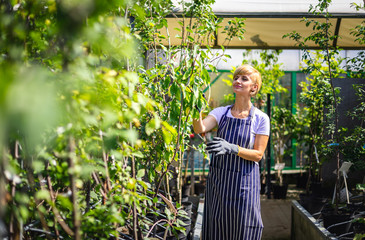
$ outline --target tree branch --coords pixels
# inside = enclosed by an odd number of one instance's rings
[[[75,169],[74,155],[75,153],[75,142],[72,136],[69,140],[68,148],[70,156],[68,158],[69,166],[71,170],[69,174],[70,181],[71,195],[72,203],[73,207],[73,211],[72,211],[74,230],[73,229],[74,235],[74,239],[77,240],[81,240],[81,220],[78,206],[77,197],[76,179],[74,171]]]

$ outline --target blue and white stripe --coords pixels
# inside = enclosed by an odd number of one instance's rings
[[[252,161],[245,160],[233,154],[229,154],[217,156],[213,154],[211,160],[206,191],[204,209],[202,237],[203,240],[256,240],[261,238],[263,227],[260,208],[260,176],[258,164]],[[240,119],[227,117],[227,113],[231,107],[229,107],[219,123],[217,136],[223,138],[230,143],[237,144],[242,147],[249,148],[253,147],[251,132],[251,122],[254,112],[254,107],[252,107],[248,119]]]

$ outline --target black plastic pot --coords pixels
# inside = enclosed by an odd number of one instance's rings
[[[274,199],[286,199],[287,192],[288,186],[288,184],[278,185],[280,184],[274,184],[272,185],[273,189],[273,195]]]
[[[261,184],[260,194],[265,194],[266,192],[266,184],[262,183]]]
[[[351,214],[345,213],[340,213],[328,212],[324,211],[326,212],[322,212],[323,224],[326,229],[330,232],[335,234],[338,236],[348,232],[351,226],[350,215]]]
[[[182,226],[186,229],[185,232],[185,233],[179,231],[175,234],[173,234],[170,230],[167,234],[167,238],[165,239],[172,240],[183,240],[187,239],[187,236],[189,236],[191,229],[191,219],[184,218],[184,220],[181,220],[185,223]],[[165,233],[165,231],[161,229],[161,230],[156,233],[156,237],[163,239],[163,237]]]
[[[311,214],[317,213],[321,212],[321,211],[327,202],[327,200],[326,198],[318,197],[314,196],[311,202],[310,201],[309,209]]]
[[[300,194],[299,196],[300,200],[300,204],[311,214],[317,213],[321,211],[323,207],[326,203],[327,199],[325,198],[320,197],[312,195]]]
[[[180,240],[184,240],[187,239],[187,234],[185,235],[186,234],[179,232],[181,233],[177,234],[177,238],[175,235],[170,236],[165,239],[170,240],[178,240],[176,239]]]
[[[182,202],[187,202],[189,198],[188,197],[190,196],[186,195],[182,195],[181,203]]]
[[[359,213],[364,212],[365,212],[365,207],[364,205],[360,205],[351,203],[349,204],[347,204],[347,208],[349,212]],[[364,217],[364,215],[360,214],[359,217]]]
[[[203,183],[197,183],[194,185],[195,189],[195,194],[198,195],[203,194],[205,193],[206,185]]]
[[[305,174],[298,176],[297,179],[296,187],[298,188],[305,189],[306,187],[307,182],[308,180],[308,176]]]
[[[187,202],[182,202],[182,205],[185,212],[187,212],[189,218],[191,218],[192,210],[193,203],[189,201],[185,201]]]
[[[310,187],[310,189],[313,195],[317,196],[321,196],[323,195],[323,191],[322,184],[321,182],[311,182]]]
[[[365,234],[365,225],[364,223],[354,222],[353,224],[352,222],[353,232],[356,234]]]
[[[182,195],[185,195],[190,196],[190,192],[191,186],[190,184],[188,185],[183,185],[182,188]]]

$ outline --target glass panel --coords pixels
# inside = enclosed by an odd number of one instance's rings
[[[291,73],[285,73],[285,74],[279,81],[282,86],[287,89],[287,92],[283,92],[279,94],[275,94],[274,99],[275,97],[275,100],[274,105],[277,106],[284,107],[288,109],[291,109]]]
[[[299,108],[303,108],[304,106],[304,105],[300,100],[300,95],[302,91],[302,87],[300,85],[301,82],[305,82],[307,81],[306,79],[306,75],[303,73],[296,73],[296,89],[297,93],[296,97],[297,99],[296,98],[297,105]]]
[[[292,167],[292,143],[290,138],[285,145],[284,157],[283,159],[285,163],[285,167]]]
[[[291,90],[292,90],[291,86],[291,82],[292,76],[291,78],[291,73],[285,73],[285,74],[279,81],[282,86],[288,90],[279,94],[275,94],[274,97],[274,104],[272,105],[276,106],[283,107],[290,110],[291,108],[292,103],[291,98]],[[292,165],[292,152],[291,145],[292,147],[291,139],[289,139],[285,144],[285,148],[283,162],[284,160],[285,166],[286,167],[291,167]],[[276,163],[274,158],[274,164]],[[275,144],[274,142],[271,144]]]
[[[298,144],[296,149],[297,151],[296,164],[297,168],[304,168],[307,162],[307,156],[306,152],[308,151],[308,147],[303,144]]]
[[[297,156],[296,160],[297,166],[298,168],[302,168],[305,166],[307,158],[306,153],[308,149],[308,147],[307,147],[303,144],[298,143],[297,146]],[[307,82],[306,75],[307,74],[301,73],[296,73],[296,84],[297,96],[296,94],[297,101],[297,105],[298,109],[300,109],[304,108],[304,104],[300,101],[300,95],[302,92],[302,88],[300,85],[301,82]]]

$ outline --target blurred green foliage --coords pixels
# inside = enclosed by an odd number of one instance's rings
[[[84,0],[73,1],[69,0],[22,0],[18,1],[0,1],[0,146],[2,154],[0,165],[0,215],[5,223],[10,239],[20,238],[35,239],[107,239],[128,235],[135,239],[143,239],[154,226],[146,220],[146,215],[160,211],[156,206],[164,206],[166,227],[175,233],[184,229],[177,217],[183,213],[182,208],[167,204],[181,187],[182,157],[187,145],[192,117],[199,115],[195,107],[203,108],[207,102],[199,90],[210,82],[208,69],[216,70],[212,62],[222,56],[201,47],[214,41],[214,32],[221,28],[222,19],[216,17],[211,8],[213,1],[180,2],[176,7],[172,1]],[[168,41],[172,36],[166,35],[167,17],[178,7],[182,8],[179,18],[181,45],[171,46]],[[236,37],[242,37],[243,20],[235,19],[227,28],[231,40]],[[169,191],[169,179],[178,174],[176,189]],[[164,190],[167,199],[163,205],[158,197],[159,190]],[[190,17],[197,17],[200,21],[190,21]]]

